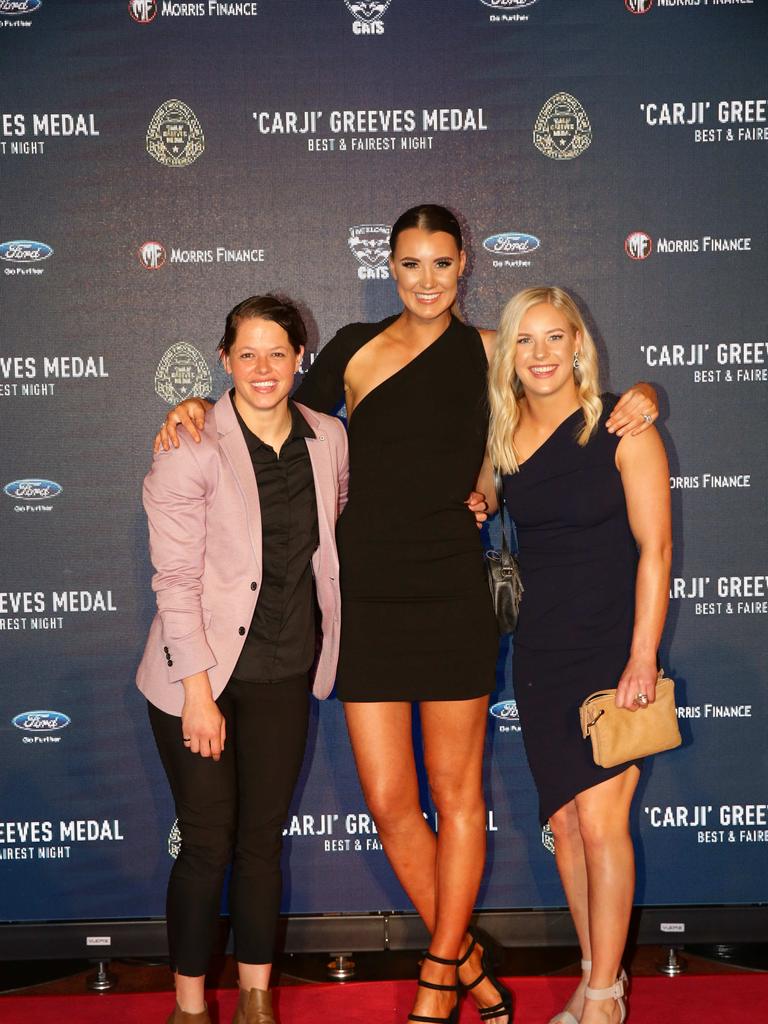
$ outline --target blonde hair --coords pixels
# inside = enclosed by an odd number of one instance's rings
[[[496,349],[490,365],[489,377],[490,425],[488,449],[493,465],[505,473],[514,473],[520,468],[514,444],[514,435],[520,420],[520,400],[523,395],[522,384],[515,371],[515,360],[520,323],[529,309],[541,303],[550,304],[563,314],[573,329],[581,334],[581,345],[578,356],[579,367],[574,369],[574,376],[578,389],[578,400],[583,412],[585,423],[577,438],[578,445],[585,446],[596,429],[602,410],[599,386],[599,368],[596,346],[573,299],[559,287],[530,287],[515,294],[502,311],[497,337]]]

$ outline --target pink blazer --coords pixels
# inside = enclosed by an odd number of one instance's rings
[[[153,705],[170,714],[181,715],[184,698],[183,678],[206,669],[215,699],[221,694],[239,658],[259,595],[262,578],[261,518],[257,484],[251,459],[228,393],[223,395],[207,418],[200,445],[180,431],[181,448],[157,454],[143,484],[143,500],[149,521],[150,555],[156,571],[152,579],[158,607],[137,674],[137,687]],[[321,614],[322,643],[315,669],[313,692],[319,698],[327,697],[333,686],[338,658],[341,608],[334,526],[347,497],[348,459],[346,431],[338,419],[296,404],[317,436],[306,440],[314,476],[318,512],[319,546],[312,558],[317,598]]]

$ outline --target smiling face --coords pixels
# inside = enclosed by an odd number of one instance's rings
[[[399,233],[394,250],[389,260],[391,272],[397,286],[397,290],[407,312],[421,320],[428,321],[436,319],[450,310],[456,299],[459,278],[464,270],[466,259],[465,253],[460,251],[454,238],[445,231],[430,232],[417,228],[409,228]]]
[[[293,385],[295,373],[300,369],[304,349],[295,350],[285,329],[276,322],[259,318],[245,318],[238,324],[234,340],[228,352],[223,358],[225,369],[231,375],[235,391],[235,403],[241,415],[247,420],[247,413],[262,416],[277,409],[282,403],[286,403]]]
[[[559,392],[565,387],[576,388],[573,371],[573,357],[581,348],[581,334],[570,322],[561,310],[548,303],[538,303],[527,310],[520,322],[516,342],[514,369],[526,393],[533,395],[547,396]]]

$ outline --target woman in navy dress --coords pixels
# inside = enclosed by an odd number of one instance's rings
[[[504,472],[504,499],[517,530],[524,592],[514,647],[514,685],[527,757],[539,793],[541,822],[549,821],[555,838],[555,856],[581,946],[583,977],[569,1004],[550,1024],[617,1024],[625,1018],[621,967],[634,889],[634,859],[629,827],[629,810],[640,772],[635,762],[606,769],[593,764],[591,745],[580,736],[578,707],[592,691],[618,686],[616,704],[641,714],[654,699],[659,644],[667,610],[671,549],[669,478],[665,451],[656,429],[616,436],[603,428],[618,399],[599,392],[596,348],[572,299],[559,288],[529,288],[515,296],[503,311],[490,377],[491,425],[489,444],[490,460]]]

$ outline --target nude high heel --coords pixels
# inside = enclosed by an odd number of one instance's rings
[[[596,1001],[604,1000],[613,998],[618,1004],[620,1015],[618,1024],[622,1024],[626,1019],[626,1006],[624,1000],[625,982],[624,978],[620,977],[613,985],[607,988],[599,989],[595,989],[588,986],[585,992],[586,999]]]
[[[562,1010],[550,1019],[549,1024],[579,1024],[577,1019],[569,1010]],[[592,964],[591,960],[587,960],[581,959],[581,968],[582,974],[588,975],[591,970]]]

